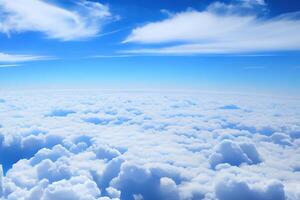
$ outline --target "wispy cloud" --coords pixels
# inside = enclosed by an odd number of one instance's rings
[[[47,37],[65,41],[72,40],[77,40],[84,39],[96,36],[100,31],[104,21],[111,16],[111,14],[108,7],[97,2],[94,2],[83,0],[76,1],[73,9],[71,10],[48,3],[44,0],[13,0],[15,1],[7,0],[0,0],[0,31],[9,35],[9,34],[17,32],[32,31],[43,32]]]
[[[14,63],[25,62],[41,60],[51,60],[56,58],[48,56],[30,55],[24,55],[10,54],[0,53],[0,62],[4,63],[6,63],[0,66],[13,66],[10,64],[6,64],[7,63]]]
[[[13,67],[21,66],[18,64],[0,64],[0,68],[4,68]]]
[[[215,54],[240,53],[294,50],[300,50],[300,38],[299,34],[300,30],[300,13],[289,13],[273,18],[259,17],[258,10],[264,11],[265,5],[263,1],[245,1],[241,4],[235,5],[228,5],[220,3],[215,3],[209,6],[206,10],[202,11],[190,10],[172,15],[166,19],[161,21],[149,23],[143,26],[135,28],[127,38],[122,43],[138,43],[146,45],[149,44],[160,44],[160,47],[147,47],[126,51],[127,53],[170,54]]]
[[[127,54],[113,54],[111,55],[98,55],[87,57],[90,58],[121,58],[134,57],[139,55]]]

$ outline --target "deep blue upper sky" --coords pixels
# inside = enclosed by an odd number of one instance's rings
[[[108,89],[112,88],[131,89],[155,89],[159,88],[168,89],[193,89],[243,92],[300,93],[300,37],[296,34],[300,27],[299,21],[300,2],[296,0],[285,1],[271,0],[245,0],[221,1],[195,0],[125,0],[81,1],[65,0],[61,1],[53,0],[49,1],[43,0],[40,5],[28,0],[24,10],[18,8],[23,2],[19,0],[13,2],[6,0],[0,2],[0,89],[29,88],[95,88]]]

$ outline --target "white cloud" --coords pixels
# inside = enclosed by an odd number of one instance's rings
[[[245,181],[236,180],[236,178],[225,178],[216,184],[216,194],[219,200],[238,200],[242,199],[247,200],[270,200],[268,199],[277,200],[282,200],[286,199],[285,197],[284,188],[283,184],[279,182],[272,182],[267,185],[264,187],[260,185],[256,186],[248,186],[251,184],[249,184]]]
[[[33,31],[40,32],[46,35],[47,37],[66,41],[84,39],[96,36],[100,31],[104,20],[111,16],[108,7],[97,2],[93,2],[85,0],[81,0],[75,3],[74,9],[71,10],[49,3],[45,0],[35,1],[37,0],[0,0],[0,31],[9,35],[9,34],[17,32]]]
[[[277,144],[284,145],[292,145],[291,138],[291,137],[283,133],[275,133],[270,136],[271,141],[272,141]]]
[[[45,190],[44,194],[41,199],[44,200],[64,200],[68,199],[73,200],[96,200],[97,197],[100,196],[101,192],[97,186],[96,183],[84,176],[80,176],[78,177],[74,177],[69,180],[62,180],[52,184]]]
[[[190,10],[175,14],[162,21],[152,22],[140,27],[135,28],[131,33],[124,41],[124,43],[131,42],[146,44],[165,44],[157,48],[153,47],[149,48],[145,48],[123,51],[123,53],[154,54],[178,54],[227,53],[239,53],[254,52],[275,51],[296,50],[300,50],[300,38],[298,32],[300,32],[300,26],[299,13],[288,13],[281,16],[270,18],[258,16],[257,12],[258,8],[253,6],[253,4],[265,8],[263,1],[254,1],[243,1],[243,4],[233,5],[227,5],[220,3],[215,3],[209,6],[206,10],[202,11]]]
[[[211,155],[210,159],[210,163],[213,169],[214,168],[219,164],[222,163],[229,163],[227,164],[238,166],[243,163],[254,164],[260,163],[261,159],[254,145],[252,144],[244,143],[240,144],[236,144],[230,141],[226,140],[224,140],[219,144],[217,148],[217,152]]]
[[[0,62],[5,63],[12,63],[25,62],[41,60],[46,60],[53,59],[53,57],[45,56],[28,55],[24,55],[10,54],[0,53]],[[0,67],[14,67],[18,65],[4,64],[6,65],[0,65]]]
[[[257,5],[262,5],[262,6],[266,5],[266,2],[263,0],[240,0],[249,6],[250,4],[250,6]]]
[[[179,193],[178,188],[176,184],[172,179],[165,177],[164,177],[160,179],[160,188],[162,195],[161,194],[161,199],[169,199],[178,200],[179,198]]]
[[[13,64],[0,64],[0,68],[14,67],[20,66],[21,65]]]

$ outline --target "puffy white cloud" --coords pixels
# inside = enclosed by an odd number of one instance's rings
[[[46,160],[48,159],[44,160],[40,163],[37,166],[36,170],[38,179],[46,179],[50,182],[55,182],[60,180],[67,179],[71,178],[71,174],[70,169],[63,161],[59,161],[54,163],[50,160]]]
[[[129,163],[125,163],[121,165],[121,170],[118,176],[112,180],[111,185],[113,187],[115,187],[121,191],[121,199],[146,199],[144,200],[151,199],[175,199],[173,200],[179,199],[179,191],[177,185],[173,179],[169,177],[164,176],[171,175],[175,175],[171,173],[173,172],[169,172],[162,168],[153,168],[151,167],[147,168],[139,166],[135,164]]]
[[[73,177],[72,179],[68,180],[62,180],[54,183],[49,186],[45,191],[41,199],[44,200],[54,200],[52,199],[61,200],[96,200],[98,196],[100,196],[101,192],[97,186],[96,183],[86,177],[82,176],[77,176],[79,177]]]
[[[256,96],[246,96],[231,94],[193,93],[167,93],[163,95],[155,93],[121,93],[90,91],[37,92],[2,92],[0,96],[0,155],[0,163],[3,167],[2,200],[49,200],[56,199],[94,200],[172,199],[184,200],[265,199],[277,199],[298,200],[300,195],[299,181],[300,177],[300,141],[297,135],[300,129],[300,107],[297,99]],[[106,119],[108,123],[90,123],[86,118]]]
[[[51,149],[47,149],[45,148],[38,151],[30,160],[31,165],[36,165],[42,161],[48,159],[54,162],[59,158],[63,156],[69,156],[70,154],[70,152],[62,146],[60,145],[56,145]]]
[[[97,147],[95,150],[96,157],[99,159],[112,160],[112,159],[117,157],[121,155],[121,154],[118,150],[109,148],[110,147],[105,147],[99,146],[101,147]]]
[[[152,47],[125,51],[122,53],[155,54],[202,54],[217,53],[221,54],[271,51],[300,50],[300,38],[298,34],[300,27],[299,13],[287,13],[283,15],[271,18],[259,16],[257,5],[265,9],[265,3],[262,1],[247,1],[234,5],[232,4],[214,3],[205,10],[201,11],[193,10],[188,10],[184,12],[176,13],[161,21],[151,22],[145,25],[133,29],[131,33],[123,42],[132,42],[146,44],[165,44],[157,48]]]
[[[218,164],[223,163],[227,163],[234,166],[238,166],[243,163],[252,164],[256,164],[262,161],[254,145],[252,144],[247,143],[237,144],[231,141],[227,140],[225,140],[220,143],[217,148],[216,153],[212,154],[210,158],[210,164],[212,168],[215,168]]]
[[[112,187],[110,187],[106,189],[107,193],[108,193],[109,197],[114,198],[120,198],[121,192]]]
[[[292,142],[290,136],[287,135],[283,133],[273,133],[270,137],[271,141],[272,141],[277,144],[284,145],[292,145]]]
[[[72,10],[55,5],[50,3],[45,0],[17,0],[13,1],[7,0],[0,0],[0,31],[7,34],[18,32],[33,31],[40,32],[46,35],[47,37],[66,41],[67,40],[73,40],[84,39],[96,36],[100,31],[104,20],[111,16],[108,7],[97,2],[81,0],[74,2],[74,7]]]
[[[60,136],[52,135],[53,134],[45,135],[39,135],[37,136],[33,134],[28,136],[24,135],[23,137],[19,136],[13,136],[11,137],[7,136],[3,136],[0,132],[0,150],[2,154],[0,158],[0,162],[4,164],[3,165],[4,171],[11,167],[12,164],[21,159],[26,158],[30,158],[41,149],[45,147],[51,148],[52,147],[57,144],[61,143],[62,140]]]
[[[285,198],[284,185],[279,182],[272,182],[267,185],[263,186],[259,185],[258,186],[252,185],[250,185],[246,182],[233,179],[226,179],[226,178],[217,183],[216,188],[216,195],[219,200],[237,200],[241,199],[248,200],[282,200],[287,199]]]
[[[171,199],[175,200],[179,199],[179,192],[176,184],[172,179],[165,177],[164,177],[160,179],[160,188],[162,195],[161,194],[161,199]]]

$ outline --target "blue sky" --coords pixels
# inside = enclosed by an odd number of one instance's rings
[[[212,90],[217,91],[285,93],[300,94],[300,35],[300,2],[295,0],[287,1],[239,0],[229,1],[187,0],[183,1],[175,0],[155,1],[137,0],[112,0],[94,1],[80,0],[48,1],[0,0],[0,89],[41,88],[81,88],[120,89],[181,89]]]

